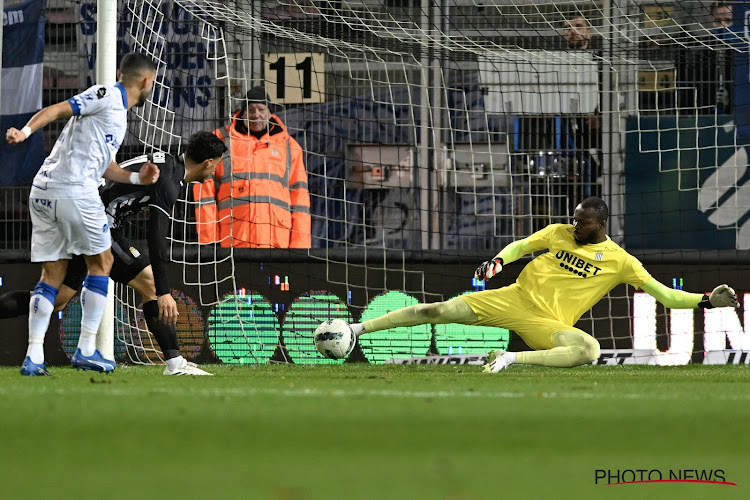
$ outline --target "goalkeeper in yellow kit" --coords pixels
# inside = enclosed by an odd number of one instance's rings
[[[726,285],[718,285],[709,296],[669,288],[656,280],[646,271],[641,263],[609,238],[604,231],[609,211],[604,201],[596,197],[589,197],[582,201],[574,211],[573,224],[552,224],[524,239],[511,243],[500,251],[493,259],[482,264],[474,274],[481,279],[489,279],[507,265],[532,252],[549,249],[526,265],[515,283],[502,288],[463,295],[444,302],[406,307],[369,321],[352,325],[352,330],[358,335],[391,328],[429,323],[456,323],[502,327],[515,331],[534,351],[524,352],[492,351],[484,368],[484,372],[495,373],[515,363],[560,367],[571,367],[592,362],[599,357],[600,348],[597,339],[574,326],[581,316],[617,285],[626,283],[651,295],[666,307],[678,309],[724,307],[739,307],[734,290]]]

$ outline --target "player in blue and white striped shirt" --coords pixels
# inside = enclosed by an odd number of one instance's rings
[[[159,169],[153,164],[144,166],[139,174],[121,169],[114,160],[127,130],[127,112],[132,106],[143,106],[152,88],[155,76],[154,63],[147,55],[131,52],[122,59],[118,83],[112,86],[96,85],[68,100],[47,107],[35,114],[21,130],[10,128],[5,135],[10,145],[22,142],[33,133],[56,119],[70,118],[34,179],[29,202],[32,222],[31,261],[42,263],[42,275],[30,300],[29,331],[29,347],[21,369],[22,376],[48,375],[43,353],[43,343],[59,288],[65,276],[69,259],[75,254],[85,255],[88,272],[82,291],[83,314],[78,348],[70,362],[76,368],[105,372],[112,371],[116,366],[114,361],[103,358],[95,348],[96,333],[101,319],[108,288],[108,278],[112,264],[111,241],[108,221],[97,189],[102,177],[118,182],[137,184],[156,181]]]

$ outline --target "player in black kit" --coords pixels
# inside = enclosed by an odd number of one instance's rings
[[[154,335],[166,359],[165,375],[211,375],[185,359],[180,355],[175,326],[178,313],[176,304],[171,295],[167,269],[169,261],[168,240],[171,216],[182,184],[195,181],[202,182],[211,176],[227,149],[223,141],[210,132],[199,132],[190,137],[185,154],[177,157],[162,153],[141,156],[120,164],[124,168],[136,173],[147,160],[157,165],[160,171],[158,181],[151,185],[134,185],[109,182],[99,191],[110,223],[114,261],[110,276],[116,282],[129,285],[142,296],[144,315],[149,331]],[[65,280],[55,300],[55,311],[62,310],[79,289],[86,274],[84,257],[77,256],[70,260]],[[122,227],[126,218],[147,210],[149,214],[147,226],[148,256],[144,255],[130,242]],[[25,290],[10,292],[0,296],[0,318],[9,318],[28,314],[30,291]]]

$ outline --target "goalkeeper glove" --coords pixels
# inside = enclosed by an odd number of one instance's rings
[[[723,284],[716,287],[709,296],[704,296],[698,306],[707,309],[717,307],[731,307],[738,308],[739,304],[734,290],[726,284]]]
[[[489,261],[484,262],[476,269],[475,274],[475,278],[479,279],[486,280],[491,278],[497,274],[502,270],[503,261],[499,258],[496,258]]]

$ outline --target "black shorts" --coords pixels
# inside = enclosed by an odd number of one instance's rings
[[[147,255],[143,254],[131,244],[130,240],[119,231],[111,230],[112,242],[113,264],[110,276],[114,282],[127,284],[131,281],[144,269],[150,265],[150,261]],[[87,274],[87,269],[84,256],[76,255],[69,262],[66,275],[63,284],[74,290],[78,290]]]

